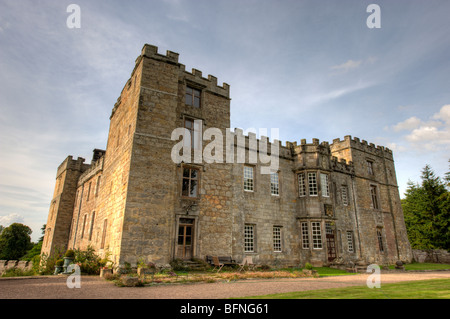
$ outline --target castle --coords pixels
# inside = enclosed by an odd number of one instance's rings
[[[199,70],[186,71],[184,65],[178,62],[179,54],[169,51],[164,55],[153,45],[145,45],[131,75],[112,110],[106,150],[95,149],[91,164],[86,164],[85,159],[68,156],[57,169],[55,190],[50,206],[42,253],[51,254],[57,247],[83,249],[91,245],[102,257],[108,252],[116,265],[135,264],[139,259],[164,265],[175,259],[204,258],[208,255],[230,256],[239,262],[246,256],[251,256],[256,264],[296,266],[309,262],[315,265],[357,262],[386,264],[398,261],[411,262],[412,255],[403,218],[392,152],[388,149],[350,136],[328,143],[313,139],[311,144],[302,139],[300,144],[288,142],[284,145],[275,140],[266,147],[267,155],[277,150],[277,169],[265,175],[260,170],[267,164],[249,161],[250,153],[257,154],[263,151],[254,142],[256,138],[254,134],[243,135],[242,130],[236,129],[230,133],[230,97],[228,84],[218,85],[217,78],[211,75],[205,78]],[[172,134],[176,128],[186,128],[192,135],[192,149],[206,147],[204,141],[199,144],[196,133],[215,127],[223,134],[245,142],[223,146],[232,150],[231,159],[235,159],[240,149],[247,151],[244,162],[230,160],[220,163],[173,161],[171,154],[175,143]]]

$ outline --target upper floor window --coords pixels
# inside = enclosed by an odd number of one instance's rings
[[[253,167],[249,166],[244,166],[244,190],[247,191],[254,191],[254,182],[253,171]]]
[[[300,173],[299,175],[298,173],[298,177],[299,195],[300,197],[305,196],[306,196],[306,188],[305,179],[305,175],[304,173]]]
[[[198,108],[200,107],[201,97],[201,91],[188,86],[186,88],[185,100],[185,104],[191,106],[197,107]]]
[[[198,195],[198,185],[199,173],[198,169],[192,168],[183,168],[182,189],[182,195],[183,197],[187,197],[196,198]]]
[[[327,174],[322,173],[320,174],[321,184],[322,196],[327,197],[331,196],[330,195],[329,188],[329,175]]]
[[[201,141],[201,127],[202,121],[200,120],[196,120],[188,118],[185,118],[185,128],[189,131],[190,135],[190,140],[186,139],[184,139],[184,145],[185,147],[189,147],[193,149],[200,149],[202,148]]]
[[[271,173],[270,177],[271,179],[271,195],[279,195],[279,175],[276,171],[276,173]]]
[[[367,161],[367,167],[369,176],[370,175],[374,175],[373,164],[373,162],[371,161]]]
[[[373,185],[371,185],[370,188],[372,203],[373,208],[375,209],[379,209],[379,206],[377,192],[377,187]]]
[[[346,185],[342,185],[341,188],[341,192],[342,202],[344,206],[348,206],[348,187]]]
[[[317,196],[318,194],[317,180],[317,176],[315,172],[309,172],[308,175],[308,181],[309,195],[312,196]]]

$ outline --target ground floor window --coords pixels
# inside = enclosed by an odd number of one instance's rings
[[[255,226],[253,225],[245,225],[244,232],[244,251],[247,252],[254,252],[255,244],[254,245],[255,237]]]
[[[302,248],[305,249],[309,249],[310,245],[309,240],[309,231],[308,224],[307,222],[303,222],[301,225],[302,233]]]
[[[350,252],[354,252],[354,247],[353,232],[351,231],[347,231],[347,237],[348,251]]]
[[[321,223],[319,222],[311,222],[312,233],[313,249],[321,249],[323,248],[322,243],[321,226]]]
[[[282,247],[281,234],[282,228],[279,226],[274,226],[273,229],[273,242],[274,248],[273,246],[274,252],[280,252],[282,251]]]
[[[384,252],[384,246],[382,233],[382,229],[380,228],[378,228],[377,231],[378,247],[380,252]]]

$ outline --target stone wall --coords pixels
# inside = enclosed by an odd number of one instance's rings
[[[445,250],[421,250],[413,249],[412,252],[414,261],[421,263],[428,263],[426,262],[435,263],[446,263],[450,264],[450,252],[449,252]]]

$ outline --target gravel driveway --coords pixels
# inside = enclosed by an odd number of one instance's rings
[[[68,288],[66,284],[66,277],[58,276],[38,277],[0,278],[0,299],[174,299],[219,299],[235,297],[253,296],[276,293],[333,288],[361,285],[365,285],[368,274],[359,274],[357,275],[314,278],[278,279],[264,280],[245,280],[229,282],[182,284],[130,288],[126,287],[117,287],[112,283],[99,277],[87,276],[81,276],[81,288]],[[381,275],[381,284],[394,282],[445,278],[450,278],[450,271],[437,271],[435,272],[424,272],[390,273]]]

